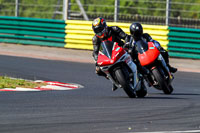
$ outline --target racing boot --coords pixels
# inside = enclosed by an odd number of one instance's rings
[[[106,77],[107,75],[102,71],[101,70],[99,66],[96,66],[96,68],[95,72],[98,76],[102,76]]]
[[[112,86],[112,91],[115,91],[118,87],[114,84]]]
[[[173,67],[168,64],[167,63],[168,69],[169,67],[170,72],[174,73],[177,72],[177,68]]]

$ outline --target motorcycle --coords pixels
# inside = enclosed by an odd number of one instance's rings
[[[124,48],[120,47],[117,42],[106,40],[101,43],[99,52],[98,57],[97,63],[100,67],[101,71],[102,71],[106,74],[108,79],[119,88],[123,88],[127,95],[131,98],[140,97],[144,97],[147,93],[147,91],[144,85],[143,83],[142,85],[143,79],[141,81],[141,79],[137,72],[137,68],[135,64],[132,60],[131,56],[126,52]]]
[[[155,88],[164,92],[164,94],[171,94],[173,91],[172,82],[174,78],[169,69],[163,57],[160,52],[154,44],[153,42],[145,42],[142,40],[140,40],[136,42],[136,45],[138,53],[138,58],[140,62],[141,66],[142,66],[149,70],[149,72],[145,77],[146,80],[149,84],[149,86],[153,86]]]

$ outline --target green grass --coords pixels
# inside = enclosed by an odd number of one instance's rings
[[[14,88],[18,87],[27,88],[32,88],[39,87],[45,85],[47,85],[47,83],[37,83],[33,81],[30,81],[22,79],[11,78],[6,76],[0,76],[0,89],[5,88]]]

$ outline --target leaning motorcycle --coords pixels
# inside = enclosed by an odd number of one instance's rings
[[[155,88],[164,92],[164,94],[170,94],[173,92],[172,81],[174,78],[169,69],[163,57],[160,52],[154,44],[153,42],[145,42],[142,40],[138,41],[137,40],[136,44],[138,52],[138,58],[140,62],[141,66],[142,66],[149,70],[149,72],[145,77],[145,78],[149,84],[149,86],[153,86]]]
[[[117,42],[109,41],[103,41],[100,46],[97,63],[100,67],[101,70],[106,74],[108,79],[119,88],[123,88],[127,95],[131,98],[140,97],[144,97],[147,93],[147,91],[144,85],[143,83],[142,85],[143,79],[140,78],[138,73],[137,72],[137,68],[135,64],[132,60],[131,56],[126,52],[124,48],[120,47]]]

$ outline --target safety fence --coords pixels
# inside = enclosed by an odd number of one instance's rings
[[[64,41],[65,35],[65,22],[61,20],[41,19],[32,18],[14,17],[0,16],[0,42],[11,43],[23,44],[40,45],[49,46],[64,47],[65,43]]]
[[[69,48],[74,48],[89,49],[93,49],[92,43],[92,39],[94,35],[94,33],[92,30],[92,21],[83,21],[71,20],[67,20],[66,23],[66,37],[65,42],[68,44],[64,47]],[[144,31],[145,32],[150,33],[150,34],[154,39],[159,41],[166,50],[167,48],[168,41],[167,38],[167,34],[169,33],[168,28],[167,26],[163,26],[147,25],[143,25]],[[124,30],[127,34],[130,34],[129,29],[129,25],[130,27],[131,23],[123,23],[107,22],[108,26],[118,26]]]
[[[152,25],[148,25],[144,24],[143,23],[144,33],[149,33],[152,37],[153,39],[158,41],[166,50],[168,50],[171,57],[190,58],[196,59],[200,59],[200,29],[183,28],[173,27],[164,26]],[[92,44],[92,38],[94,34],[92,30],[92,23],[93,22],[89,21],[88,21],[66,20],[66,33],[65,42],[68,43],[64,46],[66,47],[71,48],[92,49]],[[130,34],[129,29],[130,23],[122,23],[108,22],[107,24],[110,26],[118,26],[122,28],[127,34]]]
[[[92,21],[68,20],[66,22],[62,20],[43,19],[16,17],[0,16],[0,42],[9,43],[25,44],[46,46],[63,47],[67,48],[82,49],[93,50],[92,39],[94,35],[92,29]],[[143,24],[144,32],[150,34],[154,40],[159,41],[164,48],[169,50],[170,57],[192,58],[196,59],[200,59],[200,29],[196,29],[182,28],[172,27],[153,25],[149,25]],[[122,28],[129,35],[129,27],[131,23],[124,23],[106,22],[110,26],[118,26]]]
[[[191,58],[200,59],[200,29],[183,28],[173,27],[169,27],[170,33],[169,31],[168,38],[169,41],[168,48],[170,56],[176,57]]]

